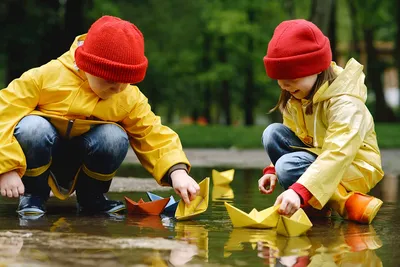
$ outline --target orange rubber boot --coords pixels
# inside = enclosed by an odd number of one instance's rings
[[[355,193],[349,197],[345,204],[345,207],[348,219],[354,221],[361,223],[370,224],[376,215],[380,208],[383,203],[380,199],[371,196],[358,193]]]

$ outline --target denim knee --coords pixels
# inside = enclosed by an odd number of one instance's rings
[[[48,164],[50,161],[53,148],[55,146],[59,139],[57,131],[53,125],[49,121],[42,117],[34,115],[30,115],[23,118],[17,125],[15,129],[14,134],[24,153],[27,161],[28,169],[35,168]]]
[[[116,171],[123,161],[127,153],[129,145],[128,137],[125,131],[116,125],[110,124],[105,124],[94,127],[89,133],[85,134],[84,138],[86,149],[86,155],[84,158],[84,163],[89,170],[104,174],[108,174]]]
[[[265,129],[262,135],[262,143],[265,149],[268,150],[271,146],[275,145],[277,141],[276,140],[281,137],[281,133],[284,129],[285,131],[287,127],[280,123],[272,123]]]
[[[291,170],[295,167],[296,163],[293,161],[293,157],[289,154],[286,154],[279,158],[275,165],[275,169],[277,177],[278,177],[278,181],[282,187],[286,190],[287,189],[294,183],[297,181],[301,174],[295,175],[294,174]]]

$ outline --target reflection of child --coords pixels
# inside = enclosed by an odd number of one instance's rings
[[[144,79],[148,63],[144,50],[144,39],[139,29],[131,23],[112,16],[104,16],[93,24],[86,35],[78,36],[72,45],[70,50],[60,57],[40,67],[29,70],[0,92],[0,107],[1,111],[0,130],[0,189],[2,196],[13,197],[21,196],[18,211],[22,213],[45,213],[45,205],[51,189],[57,198],[66,199],[76,188],[77,200],[81,210],[93,212],[116,212],[125,208],[122,202],[107,199],[103,194],[108,192],[113,176],[127,154],[129,143],[143,165],[155,178],[160,184],[173,186],[175,190],[187,203],[194,199],[199,190],[199,186],[188,174],[189,163],[182,149],[178,134],[162,124],[160,118],[153,113],[146,98],[135,85]]]
[[[365,105],[367,91],[364,82],[363,66],[352,58],[343,70],[331,61],[332,57],[329,40],[314,24],[305,20],[288,20],[278,25],[268,46],[267,54],[264,58],[265,67],[269,78],[276,79],[281,90],[281,96],[275,109],[279,109],[283,114],[283,124],[274,123],[267,127],[262,136],[263,145],[273,164],[264,170],[264,176],[258,181],[261,193],[269,194],[273,191],[277,180],[286,190],[277,199],[275,204],[280,204],[280,212],[284,214],[292,214],[303,205],[321,209],[327,204],[345,218],[364,223],[371,223],[382,204],[381,200],[365,194],[383,178],[380,154],[375,134],[373,118]]]

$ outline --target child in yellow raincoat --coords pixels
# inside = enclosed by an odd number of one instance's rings
[[[276,79],[281,90],[280,99],[275,108],[283,112],[283,124],[275,123],[268,126],[263,133],[262,140],[265,149],[272,162],[270,166],[264,169],[264,175],[259,180],[260,193],[269,194],[274,190],[277,181],[286,189],[276,200],[275,205],[280,204],[279,212],[290,215],[302,206],[312,212],[313,208],[320,210],[324,207],[331,208],[347,219],[363,223],[371,223],[383,202],[375,197],[365,195],[383,178],[380,153],[377,142],[373,118],[365,105],[367,91],[364,80],[363,66],[353,59],[349,60],[344,69],[333,63],[329,39],[312,23],[305,20],[288,20],[278,25],[268,46],[267,55],[263,58],[267,74],[271,79]]]
[[[200,189],[195,180],[188,175],[190,164],[182,149],[180,139],[176,133],[167,127],[162,125],[159,117],[152,112],[147,99],[134,84],[138,83],[144,79],[148,65],[148,61],[144,53],[144,38],[139,29],[132,23],[110,16],[103,16],[94,23],[86,34],[77,37],[68,52],[44,65],[26,72],[0,92],[0,190],[2,196],[13,197],[20,197],[18,212],[22,214],[40,214],[45,212],[45,203],[49,196],[50,190],[60,199],[65,199],[76,190],[79,211],[115,213],[125,208],[123,202],[110,200],[104,195],[109,189],[112,179],[127,153],[130,144],[143,166],[152,174],[159,184],[172,186],[187,204],[197,195]]]

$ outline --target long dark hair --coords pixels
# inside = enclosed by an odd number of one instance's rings
[[[332,67],[330,65],[327,69],[318,74],[316,81],[310,93],[307,97],[307,99],[311,99],[310,103],[307,104],[306,109],[306,114],[310,116],[313,112],[313,104],[312,99],[315,94],[318,90],[324,83],[328,82],[329,85],[335,80],[337,76]],[[291,97],[291,95],[288,91],[284,90],[282,90],[278,101],[274,108],[273,108],[269,111],[270,113],[279,109],[282,114],[286,108],[287,104],[287,103]]]

